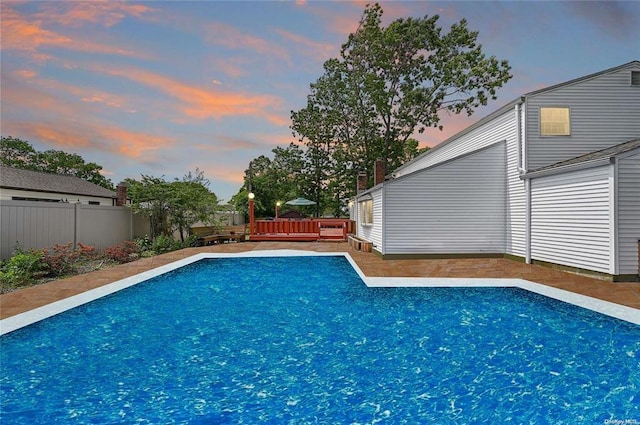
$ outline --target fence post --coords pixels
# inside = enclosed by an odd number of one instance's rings
[[[73,243],[73,247],[74,251],[77,247],[78,237],[79,230],[78,232],[79,222],[79,212],[80,204],[76,203],[75,205],[74,203],[74,222]]]

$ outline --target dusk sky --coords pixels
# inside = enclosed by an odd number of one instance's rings
[[[226,202],[238,191],[250,160],[292,142],[290,112],[304,107],[310,84],[321,75],[323,61],[338,56],[340,47],[355,30],[367,2],[353,1],[227,1],[155,1],[141,2],[1,1],[1,134],[29,141],[38,150],[54,149],[81,155],[88,162],[97,162],[114,185],[127,177],[139,179],[142,173],[171,180],[199,167],[211,182],[210,189]],[[477,30],[486,54],[510,61],[514,77],[498,93],[498,99],[469,117],[447,117],[444,132],[433,129],[415,137],[425,145],[433,146],[506,103],[527,92],[640,59],[640,2],[519,2],[458,2],[381,2],[386,24],[397,18],[440,14],[439,24],[446,31],[452,23],[466,17],[470,29]]]

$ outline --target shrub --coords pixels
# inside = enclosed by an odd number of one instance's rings
[[[50,273],[54,276],[61,276],[73,273],[75,273],[78,265],[79,264],[93,258],[95,254],[95,248],[91,246],[78,243],[78,248],[74,249],[70,246],[73,244],[69,243],[64,245],[56,244],[44,251],[44,260],[50,269]]]
[[[151,246],[151,250],[158,254],[173,251],[181,248],[181,242],[170,237],[162,234],[155,238],[152,242]]]
[[[138,246],[135,242],[131,241],[125,241],[111,247],[107,248],[102,252],[102,257],[113,260],[119,263],[124,263],[132,261],[138,258]]]
[[[44,259],[44,255],[42,251],[34,251],[36,250],[24,251],[18,249],[10,259],[3,263],[0,269],[0,283],[2,287],[2,292],[6,292],[6,290],[34,283],[35,279],[47,273],[48,267]]]

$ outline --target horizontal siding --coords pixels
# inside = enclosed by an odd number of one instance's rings
[[[640,152],[632,156],[620,159],[618,163],[618,240],[619,274],[639,274],[638,242],[640,239]]]
[[[385,254],[430,253],[501,253],[505,251],[506,197],[506,161],[505,142],[453,161],[411,174],[401,179],[393,180],[385,184]]]
[[[360,208],[360,204],[357,202],[357,235],[361,238],[372,243],[375,248],[380,252],[382,249],[382,229],[384,225],[382,214],[382,188],[379,188],[369,193],[373,199],[373,224],[371,225],[363,226],[361,222]]]
[[[464,135],[458,139],[450,142],[431,151],[426,154],[395,173],[397,177],[403,176],[428,167],[438,164],[491,145],[504,140],[511,140],[515,141],[515,111],[509,110],[484,125],[469,133]]]
[[[604,166],[546,177],[532,179],[531,248],[532,259],[607,273],[611,273],[611,258],[610,197],[609,166]]]
[[[630,74],[632,70],[640,71],[640,66],[630,64],[628,68],[605,74],[567,86],[562,86],[554,90],[527,97],[527,128],[528,169],[534,169],[612,146],[640,136],[640,88],[630,86]],[[539,129],[539,110],[540,106],[568,106],[571,111],[571,135],[562,137],[541,137]]]

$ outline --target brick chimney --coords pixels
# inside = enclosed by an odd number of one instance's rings
[[[127,187],[125,184],[121,183],[116,187],[116,206],[125,206],[127,203]]]
[[[366,172],[363,171],[358,174],[357,181],[357,193],[360,193],[366,190],[367,190],[367,176]]]
[[[375,162],[374,169],[374,186],[375,186],[383,182],[385,178],[386,168],[385,160],[379,159],[378,158]]]

